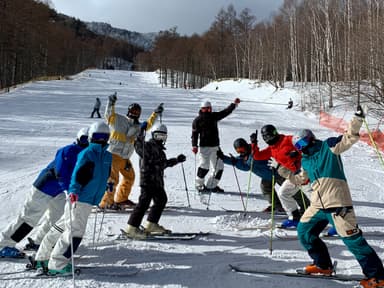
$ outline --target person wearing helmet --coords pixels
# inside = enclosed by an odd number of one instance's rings
[[[92,112],[90,118],[93,118],[95,113],[97,113],[97,117],[100,118],[101,118],[100,112],[98,111],[100,111],[101,103],[100,99],[97,97],[95,101],[94,107]]]
[[[267,143],[271,153],[271,160],[268,162],[271,164],[273,160],[292,171],[293,173],[300,170],[301,164],[301,153],[292,145],[292,135],[279,134],[275,126],[269,124],[262,127],[261,132],[263,140]],[[296,228],[299,222],[301,216],[309,205],[309,200],[305,193],[309,193],[310,189],[309,185],[297,186],[287,179],[281,185],[280,189],[276,190],[282,205],[288,216],[288,218],[281,223],[280,228]]]
[[[304,268],[308,274],[322,274],[329,275],[333,273],[333,264],[326,246],[319,236],[321,232],[329,222],[335,227],[339,236],[358,261],[366,278],[359,283],[363,287],[384,287],[384,270],[382,262],[374,250],[366,241],[357,223],[350,191],[345,174],[340,154],[347,150],[359,140],[359,131],[362,125],[365,113],[359,105],[356,112],[344,134],[337,137],[331,137],[324,140],[317,139],[311,130],[305,129],[292,138],[293,145],[303,153],[300,173],[296,174],[283,167],[279,168],[279,172],[286,176],[294,183],[301,184],[309,180],[313,188],[311,204],[302,217],[297,228],[297,233],[300,241],[314,262]]]
[[[75,252],[80,244],[87,225],[87,221],[94,205],[99,203],[104,194],[108,179],[110,174],[112,159],[112,155],[108,150],[108,142],[110,134],[109,128],[107,124],[100,121],[92,124],[89,129],[89,146],[81,152],[78,156],[76,164],[72,174],[68,192],[68,200],[65,205],[64,213],[60,219],[55,223],[55,227],[50,230],[44,238],[42,243],[36,255],[36,261],[40,263],[44,271],[48,275],[63,275],[72,273],[72,265],[69,263],[72,256],[71,251]]]
[[[147,234],[154,233],[159,234],[170,233],[170,231],[159,224],[160,218],[167,202],[167,196],[164,187],[164,170],[186,160],[185,155],[180,154],[175,158],[167,159],[164,151],[167,138],[167,127],[163,124],[158,124],[153,127],[151,134],[151,138],[146,142],[144,132],[147,127],[146,121],[142,125],[141,132],[135,142],[135,149],[140,158],[140,185],[141,191],[139,201],[129,218],[127,227],[125,230],[128,236],[134,239],[145,239]],[[145,213],[150,206],[151,200],[153,203],[148,214],[146,223],[144,226],[144,231],[139,228]]]
[[[254,145],[257,145],[256,139],[252,139],[252,144],[248,144],[246,140],[242,138],[239,138],[234,141],[233,145],[235,150],[239,155],[236,157],[224,155],[224,154],[220,149],[217,153],[217,157],[223,160],[224,164],[231,165],[242,171],[249,171],[251,168],[253,173],[261,178],[260,187],[265,199],[269,202],[269,206],[262,211],[266,212],[271,212],[272,208],[272,172],[268,165],[268,160],[270,157],[270,153],[268,149],[255,151]],[[278,197],[275,197],[274,206],[274,210],[278,212],[284,212]],[[276,182],[280,185],[285,179],[278,175],[277,175]]]
[[[195,182],[196,190],[200,192],[210,191],[213,192],[225,192],[218,185],[223,173],[224,164],[222,160],[218,158],[216,154],[219,149],[220,143],[219,139],[218,122],[231,114],[240,102],[240,98],[236,98],[228,107],[218,112],[212,112],[212,107],[210,101],[203,101],[200,107],[199,114],[193,121],[192,126],[192,152],[196,155],[199,151],[199,166],[198,168]],[[205,184],[205,177],[208,173],[210,169],[212,169],[211,174]]]
[[[117,98],[116,93],[109,96],[109,98],[104,116],[111,131],[110,143],[108,148],[113,157],[111,175],[109,181],[112,191],[106,191],[102,200],[99,204],[99,208],[121,209],[125,206],[134,206],[135,204],[129,197],[135,178],[135,173],[130,158],[134,150],[134,141],[140,130],[140,123],[139,119],[142,111],[141,106],[137,103],[130,104],[126,115],[122,115],[115,112],[115,105]],[[154,111],[147,120],[148,125],[148,129],[150,129],[158,116],[164,111],[162,102]]]
[[[26,199],[22,209],[18,217],[7,226],[0,234],[0,257],[24,257],[24,253],[21,252],[14,246],[22,240],[33,230],[33,237],[28,238],[29,242],[25,248],[28,249],[37,249],[45,235],[56,221],[60,218],[64,211],[65,197],[64,191],[68,190],[71,175],[74,168],[78,154],[88,146],[88,128],[83,128],[78,131],[76,142],[58,149],[54,160],[48,164],[48,166],[41,171],[33,183],[32,188]],[[37,227],[38,221],[40,223]]]

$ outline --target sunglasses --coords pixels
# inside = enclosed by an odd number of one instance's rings
[[[211,112],[212,110],[212,108],[210,107],[202,107],[201,110],[203,112]]]

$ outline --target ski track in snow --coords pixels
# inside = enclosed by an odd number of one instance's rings
[[[248,140],[250,134],[265,124],[274,124],[281,133],[292,134],[303,128],[309,128],[321,139],[337,134],[319,125],[316,114],[308,112],[302,113],[299,106],[286,111],[286,104],[291,97],[295,104],[300,103],[300,96],[296,90],[288,88],[276,91],[268,84],[256,85],[250,80],[215,82],[199,90],[189,90],[160,87],[157,74],[120,71],[88,70],[67,80],[31,83],[22,86],[7,94],[0,94],[0,131],[2,138],[0,145],[0,193],[1,227],[5,227],[18,213],[35,177],[53,158],[57,149],[74,141],[77,130],[97,120],[89,118],[96,96],[101,99],[103,112],[109,95],[117,91],[116,112],[125,114],[128,105],[137,101],[143,108],[141,120],[145,120],[159,103],[164,103],[165,110],[161,121],[168,126],[167,157],[173,157],[183,152],[188,158],[184,165],[187,185],[186,189],[180,164],[166,170],[165,183],[170,206],[181,206],[181,209],[165,210],[159,223],[176,232],[202,231],[211,233],[189,241],[114,241],[106,232],[118,233],[125,226],[130,213],[105,214],[101,231],[99,236],[102,214],[91,214],[83,241],[75,257],[75,264],[103,266],[106,273],[85,271],[76,279],[76,287],[244,287],[280,287],[282,282],[288,287],[351,287],[351,283],[314,279],[298,279],[285,277],[242,274],[231,272],[228,267],[228,263],[257,265],[264,269],[292,271],[311,262],[307,254],[295,239],[281,239],[275,236],[295,235],[294,231],[274,231],[271,255],[270,250],[270,231],[244,229],[270,223],[269,215],[249,212],[248,214],[228,212],[223,209],[242,211],[243,207],[232,167],[226,165],[220,186],[231,193],[225,194],[212,193],[208,207],[200,202],[200,197],[194,189],[194,178],[197,161],[191,151],[190,137],[192,120],[196,117],[201,100],[207,99],[211,101],[214,110],[224,109],[236,96],[242,100],[238,108],[228,117],[219,123],[221,146],[223,152],[235,154],[232,145],[234,139],[241,137]],[[342,155],[360,225],[367,234],[367,239],[383,260],[384,244],[379,232],[383,230],[384,209],[383,183],[383,170],[373,150],[365,143],[359,143]],[[254,175],[236,170],[242,194],[249,211],[261,211],[268,203],[262,198],[259,186],[260,179]],[[361,274],[358,263],[338,238],[325,239],[333,259],[338,261],[339,274]],[[72,287],[72,278],[0,280],[0,288],[29,287],[49,288],[54,287]],[[26,260],[0,259],[0,273],[10,272],[23,269]],[[135,202],[139,197],[138,177],[138,157],[134,154],[132,158],[136,173],[136,179],[131,198]],[[141,269],[137,275],[126,277],[105,276],[107,272],[122,273],[129,267],[136,267]],[[93,246],[93,236],[95,216],[97,244]],[[32,274],[23,273],[0,277],[5,278]],[[187,191],[192,206],[188,208]],[[348,121],[353,110],[345,116]],[[275,222],[285,219],[276,217]]]

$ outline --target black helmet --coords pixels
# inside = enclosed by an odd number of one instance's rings
[[[279,134],[275,126],[269,124],[267,125],[266,125],[261,128],[261,132],[263,140],[269,145],[272,145],[276,143],[279,138]]]
[[[141,113],[141,106],[137,103],[133,103],[129,105],[128,108],[127,116],[130,118],[134,119],[138,119],[140,117]]]
[[[246,140],[242,138],[239,138],[235,140],[233,144],[235,151],[241,155],[245,155],[249,154],[250,150],[250,146],[249,145],[246,141]]]

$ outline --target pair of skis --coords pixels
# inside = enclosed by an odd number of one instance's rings
[[[190,240],[194,239],[199,236],[205,236],[209,234],[209,232],[197,232],[183,233],[171,232],[173,233],[155,234],[148,234],[146,238],[142,240]],[[122,229],[120,230],[121,234],[119,234],[115,240],[131,240],[132,238]]]

